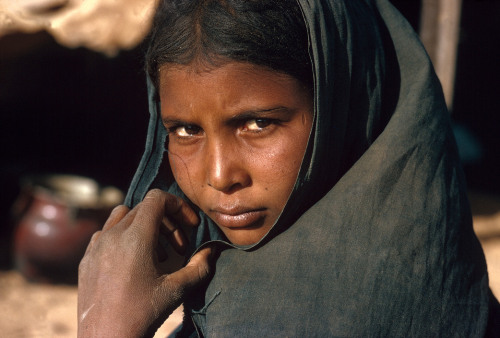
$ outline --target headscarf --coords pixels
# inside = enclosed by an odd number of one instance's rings
[[[481,247],[474,234],[462,173],[441,88],[428,57],[411,27],[387,0],[298,0],[308,29],[311,61],[313,66],[315,114],[313,128],[295,187],[279,220],[260,242],[250,246],[240,247],[228,243],[215,224],[200,211],[201,224],[194,237],[195,249],[214,242],[221,250],[214,277],[205,289],[200,290],[184,302],[187,313],[186,326],[192,321],[198,334],[204,336],[469,336],[484,336],[487,332],[489,304],[495,302],[489,291],[485,260]],[[136,205],[151,187],[159,187],[183,197],[171,175],[168,160],[164,159],[166,130],[162,126],[153,86],[149,82],[150,110],[151,117],[145,154],[126,198],[129,205]]]

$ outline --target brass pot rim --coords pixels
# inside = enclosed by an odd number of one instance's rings
[[[123,202],[124,195],[122,191],[116,187],[110,186],[101,187],[96,180],[87,177],[69,174],[46,174],[42,175],[36,175],[28,176],[22,179],[21,184],[23,188],[34,192],[38,191],[42,191],[49,194],[64,203],[70,204],[79,208],[106,209],[113,207]]]

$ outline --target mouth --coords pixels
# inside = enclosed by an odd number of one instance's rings
[[[265,217],[265,209],[263,208],[256,209],[236,208],[227,209],[221,208],[217,208],[210,210],[214,221],[220,226],[228,228],[243,228],[247,229],[258,228],[262,223]]]

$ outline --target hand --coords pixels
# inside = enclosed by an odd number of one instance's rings
[[[184,268],[167,275],[158,258],[157,249],[160,232],[167,233],[170,244],[180,252],[186,247],[186,241],[180,230],[174,224],[196,226],[199,222],[197,215],[184,201],[170,194],[157,190],[151,190],[141,203],[131,210],[124,206],[120,206],[114,209],[102,230],[94,234],[79,267],[78,309],[78,337],[135,337],[148,335],[152,336],[165,319],[181,304],[186,293],[207,279],[210,274],[209,260],[212,255],[212,248],[206,248],[197,253]]]

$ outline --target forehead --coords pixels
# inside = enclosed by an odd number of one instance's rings
[[[238,62],[231,62],[215,68],[201,68],[196,65],[186,65],[168,64],[160,68],[160,84],[159,92],[162,105],[162,114],[179,110],[185,112],[186,108],[193,108],[203,104],[208,110],[208,106],[233,109],[242,106],[251,106],[256,104],[261,106],[282,104],[287,105],[297,105],[299,101],[303,101],[306,96],[309,100],[308,92],[301,83],[292,76],[253,64]]]
[[[165,64],[160,67],[159,72],[159,88],[160,94],[165,86],[171,86],[173,81],[185,81],[194,80],[209,83],[215,80],[219,82],[219,86],[222,82],[227,82],[232,84],[240,82],[245,82],[250,86],[256,81],[264,80],[269,81],[274,81],[279,83],[290,82],[298,82],[295,78],[287,74],[262,66],[244,62],[228,62],[218,66],[206,65],[199,62],[194,62],[187,65],[175,64]]]

